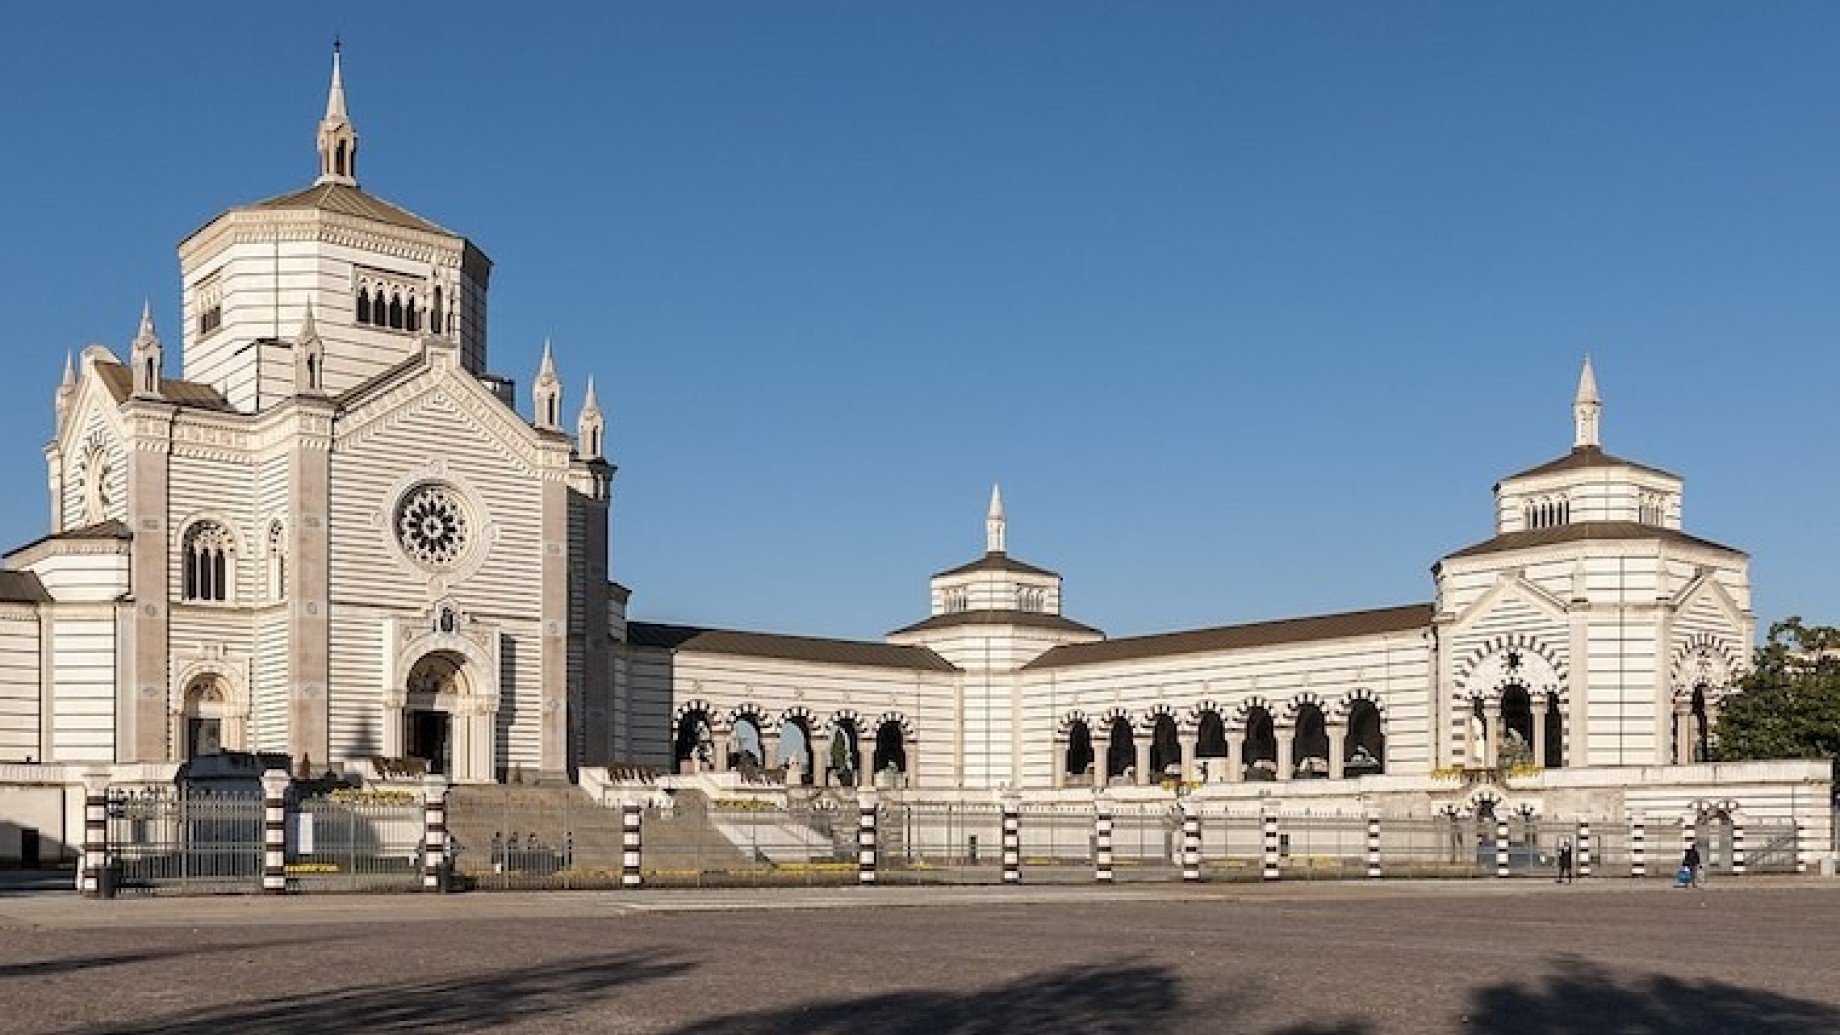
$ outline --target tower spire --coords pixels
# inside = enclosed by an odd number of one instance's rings
[[[536,426],[541,429],[552,431],[560,430],[560,422],[562,388],[554,363],[550,341],[546,336],[539,372],[532,387]]]
[[[587,382],[585,397],[578,419],[578,452],[583,460],[600,460],[604,458],[604,418],[598,402],[594,379],[591,375]]]
[[[319,172],[316,184],[338,184],[355,187],[357,183],[355,169],[358,138],[348,116],[343,82],[339,39],[334,40],[332,71],[326,110],[318,128]]]
[[[1601,402],[1591,360],[1588,354],[1584,359],[1574,403],[1575,449],[1601,448],[1600,431]]]
[[[155,330],[149,300],[144,302],[139,328],[131,346],[131,363],[133,374],[133,396],[137,398],[158,398],[161,393],[161,369],[163,365],[163,348]]]
[[[1000,484],[994,484],[986,520],[987,532],[987,553],[1006,553],[1006,519],[1000,491]]]

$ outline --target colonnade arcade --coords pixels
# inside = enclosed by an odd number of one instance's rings
[[[1564,663],[1548,648],[1529,636],[1498,636],[1472,651],[1458,672],[1459,691],[1456,704],[1460,711],[1461,755],[1470,767],[1487,768],[1529,765],[1541,768],[1557,768],[1566,765],[1568,696]]]
[[[1105,786],[1115,782],[1147,785],[1171,778],[1187,782],[1219,782],[1335,778],[1383,773],[1385,764],[1385,707],[1371,690],[1357,689],[1332,702],[1307,690],[1279,703],[1254,694],[1230,710],[1210,700],[1199,702],[1184,711],[1162,702],[1135,714],[1120,706],[1092,716],[1078,709],[1065,713],[1057,724],[1054,749],[1054,786]]]
[[[1711,756],[1711,730],[1716,723],[1722,701],[1741,672],[1741,666],[1731,649],[1715,637],[1695,634],[1676,651],[1670,667],[1672,699],[1671,761],[1681,764],[1708,761]]]
[[[901,786],[912,787],[917,742],[911,722],[904,714],[893,710],[870,717],[847,707],[822,716],[799,704],[773,714],[750,702],[725,710],[697,698],[677,708],[672,719],[673,767],[681,773],[738,771],[744,773],[783,770],[786,783],[794,785],[835,786],[865,785],[876,779],[892,779]]]

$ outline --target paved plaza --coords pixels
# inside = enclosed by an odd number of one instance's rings
[[[1374,1035],[1381,1033],[1807,1033],[1840,1031],[1840,881],[1753,879],[1692,892],[1610,879],[1563,887],[1542,881],[1218,886],[896,888],[84,901],[65,891],[15,890],[0,895],[0,973],[5,974],[5,1031],[24,1033],[612,1032],[807,1035],[1038,1032],[1131,1032]]]

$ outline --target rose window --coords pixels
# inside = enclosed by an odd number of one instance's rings
[[[399,542],[409,556],[423,565],[435,568],[450,567],[458,561],[468,546],[468,523],[465,508],[457,492],[448,486],[424,483],[412,489],[404,498],[397,511],[396,529]]]

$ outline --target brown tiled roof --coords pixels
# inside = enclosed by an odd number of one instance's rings
[[[362,218],[397,226],[448,236],[457,236],[445,228],[407,210],[348,185],[327,183],[314,185],[302,190],[258,201],[241,207],[245,210],[315,209]]]
[[[10,558],[21,554],[45,543],[64,540],[113,540],[129,541],[133,538],[131,530],[124,522],[114,519],[62,532],[48,534],[9,551],[5,556]]]
[[[1433,605],[1417,604],[1390,608],[1167,633],[1055,647],[1022,667],[1031,670],[1261,647],[1410,631],[1431,626]]]
[[[34,603],[49,602],[51,598],[44,588],[37,575],[28,571],[0,570],[0,602],[21,603]]]
[[[980,571],[997,571],[1056,577],[1057,573],[1016,560],[1003,551],[992,551],[975,561],[935,574],[934,578],[970,573]]]
[[[726,654],[810,662],[945,672],[958,671],[954,665],[927,648],[869,642],[840,640],[630,621],[627,626],[628,642],[637,647],[661,648],[682,652]]]
[[[1509,476],[1507,480],[1573,470],[1601,467],[1625,467],[1673,478],[1679,477],[1662,469],[1634,462],[1605,453],[1599,446],[1579,446],[1560,458],[1517,473]]]
[[[1597,540],[1657,540],[1710,549],[1740,556],[1747,556],[1744,552],[1675,530],[1629,521],[1597,521],[1575,523],[1539,529],[1506,533],[1450,554],[1449,558],[1466,557],[1555,544]]]
[[[215,388],[207,384],[178,379],[162,378],[160,385],[161,396],[164,401],[191,408],[234,412],[234,408]],[[97,360],[93,367],[117,402],[126,401],[133,393],[133,373],[125,366],[116,362]]]
[[[1080,634],[1104,635],[1100,630],[1057,615],[1019,610],[1001,610],[985,609],[941,614],[893,631],[889,635],[895,635],[936,629],[980,625],[1002,625],[1049,629]]]

